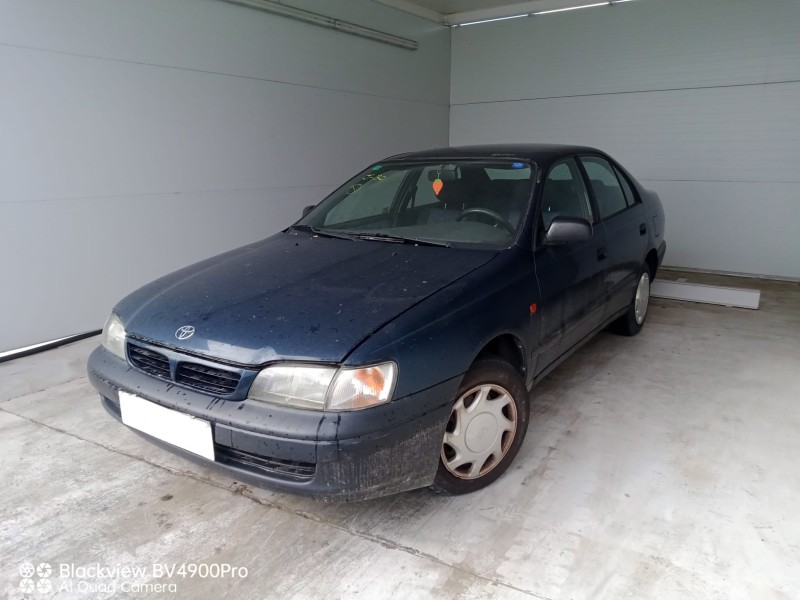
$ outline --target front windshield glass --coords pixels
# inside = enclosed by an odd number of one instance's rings
[[[532,172],[530,163],[510,160],[468,161],[393,163],[374,166],[358,175],[336,191],[301,220],[298,225],[311,227],[316,230],[379,240],[414,240],[456,245],[472,245],[499,249],[507,247],[514,241],[527,212],[531,196]]]

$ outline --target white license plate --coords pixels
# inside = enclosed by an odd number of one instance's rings
[[[209,422],[190,415],[166,408],[127,392],[119,391],[119,396],[122,422],[127,425],[149,435],[213,461],[215,457],[212,430]]]

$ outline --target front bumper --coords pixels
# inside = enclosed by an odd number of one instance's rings
[[[433,482],[437,470],[442,439],[460,377],[450,379],[424,391],[367,410],[348,412],[325,412],[296,409],[247,400],[224,400],[140,372],[99,346],[89,357],[88,372],[90,381],[100,394],[105,408],[114,417],[121,421],[118,392],[122,389],[160,405],[209,421],[212,427],[216,458],[213,462],[142,434],[174,452],[204,465],[212,465],[226,471],[238,480],[261,486],[310,495],[322,500],[361,500],[428,486]]]

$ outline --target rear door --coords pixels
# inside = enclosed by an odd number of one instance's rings
[[[540,304],[537,308],[540,318],[539,355],[534,369],[539,373],[570,348],[600,325],[603,315],[603,274],[605,270],[605,233],[602,227],[593,226],[593,237],[585,242],[567,245],[543,245],[543,235],[555,217],[561,216],[582,218],[593,224],[596,220],[579,166],[573,157],[554,163],[545,177],[539,209],[536,246],[534,254],[537,280],[540,288]]]
[[[588,155],[579,156],[597,211],[597,216],[605,230],[607,241],[607,270],[604,276],[603,287],[608,304],[604,317],[609,317],[630,304],[633,297],[646,252],[648,236],[645,210],[641,202],[634,194],[633,188],[623,173],[604,157]]]

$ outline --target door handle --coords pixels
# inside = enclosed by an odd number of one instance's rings
[[[607,258],[606,251],[606,247],[602,247],[597,249],[597,255],[598,261],[600,261],[605,260]]]
[[[645,235],[647,232],[647,228],[645,223],[641,223],[639,227],[639,231],[640,235]]]

